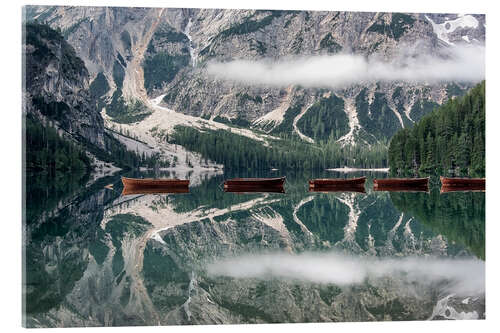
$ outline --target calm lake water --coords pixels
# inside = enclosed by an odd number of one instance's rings
[[[282,176],[278,171],[258,174],[244,173],[193,177],[189,194],[121,196],[120,177],[106,177],[87,187],[85,179],[60,179],[51,183],[39,176],[27,176],[24,236],[24,316],[27,327],[155,325],[245,323],[457,319],[484,319],[485,303],[484,280],[485,258],[485,193],[477,192],[439,193],[439,187],[432,187],[429,193],[401,193],[375,192],[371,190],[372,179],[385,174],[367,174],[367,193],[308,193],[307,180],[314,177],[337,177],[337,173],[300,174],[286,173],[285,193],[236,194],[223,192],[220,185],[224,179],[239,176]],[[147,173],[127,175],[147,178]],[[112,182],[114,190],[103,188]]]

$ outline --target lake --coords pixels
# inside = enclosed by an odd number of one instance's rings
[[[88,186],[85,177],[60,178],[53,182],[36,175],[27,175],[23,257],[25,270],[23,274],[24,318],[27,327],[114,326],[201,324],[363,321],[449,319],[483,319],[485,310],[485,192],[440,193],[438,186],[432,185],[429,192],[372,192],[372,177],[386,177],[383,173],[353,173],[348,176],[367,175],[366,193],[309,193],[307,182],[310,178],[344,176],[336,172],[286,173],[269,171],[257,173],[246,172],[221,174],[191,175],[190,194],[136,195],[121,196],[120,176],[103,178]],[[275,176],[287,176],[284,193],[225,194],[220,185],[225,178]],[[152,173],[129,173],[133,177],[149,177]],[[155,176],[169,177],[174,175],[165,171]],[[104,188],[108,184],[114,184],[113,189]]]

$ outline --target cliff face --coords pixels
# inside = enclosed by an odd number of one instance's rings
[[[25,44],[23,50],[25,65],[25,82],[23,93],[26,107],[25,112],[34,116],[40,120],[54,122],[58,128],[78,141],[86,141],[101,149],[105,148],[104,128],[103,121],[92,100],[89,93],[88,72],[82,60],[78,57],[73,48],[64,40],[60,34],[46,26],[37,24],[25,24]]]
[[[126,100],[146,100],[159,96],[163,96],[163,105],[182,113],[236,124],[257,130],[271,131],[282,121],[285,114],[294,107],[300,107],[301,116],[295,115],[295,126],[284,130],[297,133],[306,139],[323,140],[332,133],[314,134],[307,121],[300,119],[304,114],[314,116],[318,111],[312,105],[323,102],[331,93],[338,98],[338,107],[344,111],[334,117],[343,125],[334,131],[334,137],[344,144],[364,142],[370,143],[392,136],[397,129],[408,126],[451,96],[462,93],[471,86],[465,83],[447,82],[437,84],[385,82],[358,84],[344,89],[318,88],[304,88],[296,84],[284,88],[237,83],[215,78],[208,74],[206,64],[211,61],[224,62],[238,59],[267,61],[315,55],[356,54],[368,57],[375,54],[387,61],[393,60],[402,49],[411,48],[429,54],[436,54],[450,45],[484,43],[484,15],[366,13],[189,9],[102,8],[91,7],[30,7],[27,17],[47,21],[51,26],[60,28],[68,41],[84,61],[93,78],[102,71],[112,88],[120,88]],[[112,96],[113,89],[106,96]]]

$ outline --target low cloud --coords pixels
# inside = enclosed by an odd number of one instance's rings
[[[282,253],[251,255],[246,255],[228,259],[224,259],[210,263],[205,268],[210,275],[238,278],[251,278],[270,279],[277,278],[304,281],[318,283],[333,283],[341,286],[361,284],[368,279],[376,280],[383,277],[399,278],[409,283],[428,284],[442,282],[446,283],[448,291],[463,295],[469,295],[483,293],[485,280],[484,271],[484,262],[476,259],[451,259],[411,257],[396,259],[390,258],[357,257],[331,252],[333,253],[310,253],[295,255]]]
[[[441,49],[440,54],[433,54],[419,53],[418,46],[401,48],[391,61],[384,60],[381,56],[376,54],[369,57],[353,54],[340,54],[329,56],[315,56],[299,58],[292,60],[271,61],[267,60],[256,61],[238,60],[227,62],[212,62],[207,65],[207,73],[218,79],[228,80],[251,85],[283,86],[300,85],[307,87],[326,87],[337,88],[358,84],[382,81],[424,82],[430,83],[450,81],[477,82],[485,78],[485,48],[481,45],[463,45]]]

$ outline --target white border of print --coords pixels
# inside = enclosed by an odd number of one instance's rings
[[[494,264],[498,259],[499,242],[495,240],[495,236],[500,234],[498,212],[494,208],[498,198],[499,180],[494,172],[499,165],[499,156],[496,145],[499,137],[495,127],[500,124],[499,83],[497,77],[500,72],[498,63],[499,55],[499,45],[495,42],[499,33],[500,14],[495,9],[494,2],[462,0],[433,0],[407,1],[390,0],[380,1],[358,0],[330,1],[310,0],[306,1],[292,0],[255,0],[236,3],[228,0],[173,0],[157,1],[149,0],[133,1],[129,0],[33,1],[23,1],[3,6],[1,13],[2,35],[2,107],[1,137],[3,158],[1,175],[4,179],[1,201],[3,210],[1,241],[2,266],[1,285],[1,300],[2,327],[11,331],[22,331],[21,324],[21,111],[21,5],[75,5],[98,6],[185,7],[198,8],[237,8],[370,11],[458,13],[486,13],[487,53],[486,59],[487,81],[487,172],[488,176],[487,213],[487,256],[486,267],[487,275],[486,320],[478,321],[469,321],[359,323],[248,325],[195,326],[187,327],[127,327],[107,328],[111,332],[159,331],[180,332],[249,332],[257,330],[272,331],[301,332],[305,330],[324,332],[338,331],[401,332],[443,331],[468,332],[475,330],[492,331],[500,320],[495,314],[499,309],[500,300],[498,267]],[[49,329],[43,332],[62,332]],[[93,332],[100,329],[87,329]]]

